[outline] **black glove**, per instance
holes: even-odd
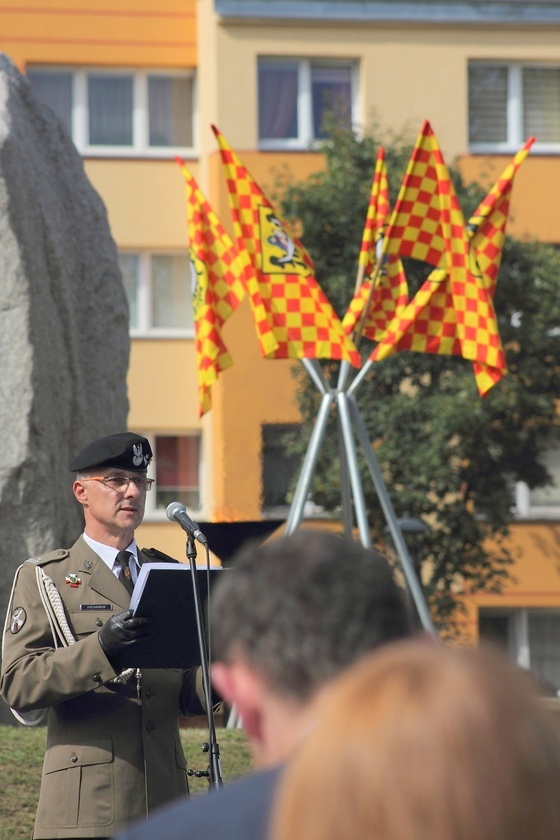
[[[133,645],[141,638],[148,635],[152,623],[150,619],[143,617],[133,617],[133,611],[128,609],[113,616],[107,621],[98,634],[99,641],[105,654],[110,661],[116,658],[127,648]]]

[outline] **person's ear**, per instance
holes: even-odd
[[[229,664],[219,662],[212,665],[212,681],[215,688],[218,693],[230,707],[234,707],[242,722],[244,730],[251,741],[260,742],[262,735],[262,716],[264,697],[263,685],[259,677],[246,663],[240,661]]]
[[[87,503],[87,484],[79,480],[75,480],[72,487],[74,495],[77,500],[81,505],[85,506]]]

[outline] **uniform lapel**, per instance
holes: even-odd
[[[88,545],[80,536],[74,547],[80,571],[88,578],[83,581],[92,589],[100,595],[124,609],[128,608],[131,599],[125,588],[105,563]]]

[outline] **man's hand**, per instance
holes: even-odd
[[[146,617],[133,617],[133,611],[128,609],[113,616],[107,621],[98,634],[100,644],[105,654],[110,661],[115,658],[127,648],[135,644],[141,638],[148,635],[152,622]]]

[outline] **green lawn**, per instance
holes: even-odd
[[[0,840],[30,840],[40,784],[41,768],[45,745],[46,731],[44,727],[0,726]],[[217,728],[217,740],[219,745],[223,778],[228,781],[251,770],[250,754],[242,730]],[[207,753],[202,752],[202,745],[208,738],[207,729],[188,729],[181,731],[185,751],[189,767],[195,770],[207,770]],[[204,778],[190,777],[189,782],[192,795],[198,795],[208,790],[208,781]]]

